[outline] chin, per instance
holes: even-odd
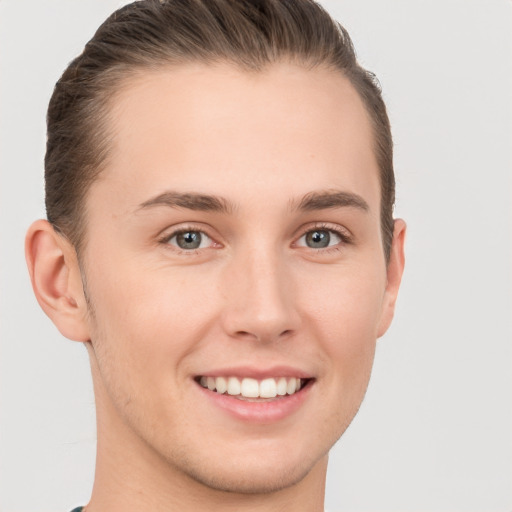
[[[296,438],[290,433],[289,437],[271,440],[262,438],[246,441],[231,437],[231,440],[222,439],[217,443],[210,437],[210,444],[185,448],[186,444],[182,444],[180,449],[168,452],[167,464],[187,478],[210,489],[222,492],[251,495],[276,493],[295,486],[308,479],[308,475],[325,473],[327,466],[328,452],[336,438],[325,436],[322,443],[310,438],[306,439]]]
[[[224,463],[222,468],[188,468],[188,476],[199,483],[217,491],[238,494],[269,494],[278,492],[296,485],[306,478],[318,461],[312,464],[304,461],[299,465],[290,465],[289,460],[282,464],[270,464],[263,462],[249,465],[242,460],[235,461],[228,468]]]

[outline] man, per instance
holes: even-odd
[[[65,337],[84,343],[89,353],[96,399],[98,444],[95,482],[87,512],[196,510],[322,511],[328,452],[358,411],[369,380],[376,341],[390,325],[403,268],[404,222],[392,218],[394,191],[391,136],[385,108],[372,76],[357,64],[348,34],[312,1],[169,1],[147,0],[122,8],[105,22],[57,83],[48,111],[48,141],[45,165],[48,220],[35,221],[27,234],[26,255],[35,294],[41,306]]]

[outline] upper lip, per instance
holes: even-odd
[[[294,377],[304,379],[310,379],[314,376],[309,372],[305,371],[298,368],[285,365],[274,365],[270,366],[257,368],[253,366],[242,366],[218,368],[200,373],[196,376],[213,377],[226,377],[251,378],[259,380],[276,377]]]

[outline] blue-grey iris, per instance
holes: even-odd
[[[330,242],[330,235],[329,231],[325,230],[316,230],[307,233],[305,237],[306,244],[312,248],[324,248],[329,246]]]
[[[196,249],[200,247],[202,239],[201,233],[197,231],[186,231],[188,232],[183,232],[176,235],[176,242],[178,246],[182,249]]]

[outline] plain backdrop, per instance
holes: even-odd
[[[350,32],[362,63],[377,74],[383,87],[395,138],[397,186],[397,214],[408,221],[407,266],[394,323],[387,335],[379,341],[372,380],[360,413],[331,453],[326,503],[330,510],[344,512],[512,512],[512,335],[511,251],[512,91],[511,0],[347,0],[322,2]],[[38,307],[31,290],[23,255],[24,234],[31,221],[44,215],[43,190],[43,161],[45,145],[45,112],[54,83],[104,18],[123,3],[115,0],[0,0],[0,110],[1,116],[0,259],[0,512],[65,512],[88,501],[93,479],[95,450],[94,402],[85,347],[63,338]]]

